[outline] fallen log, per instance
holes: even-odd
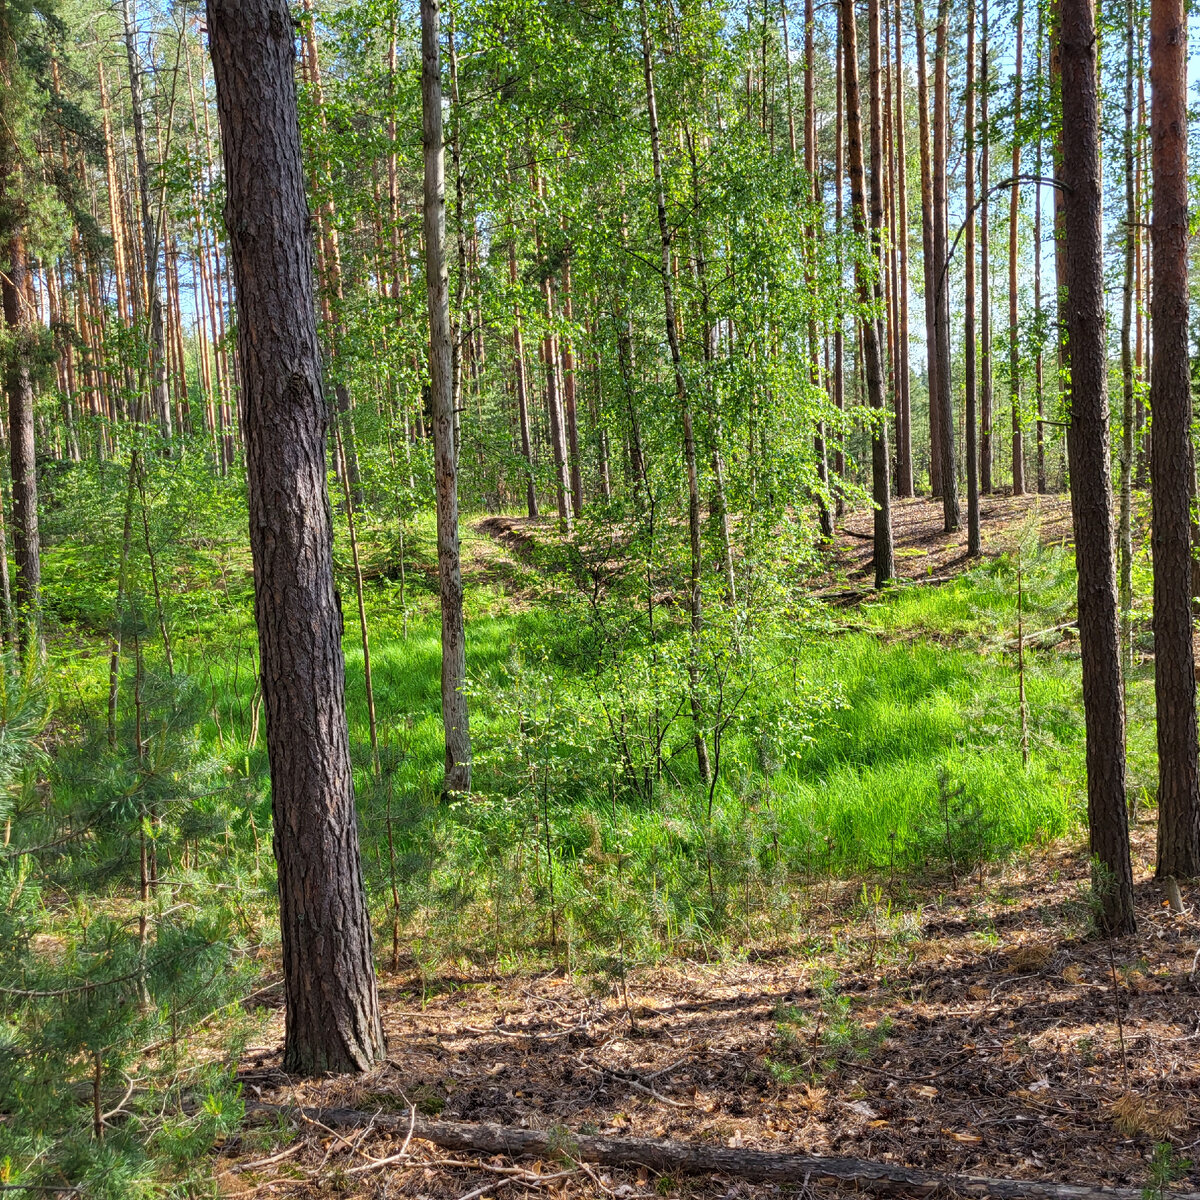
[[[274,1117],[291,1112],[332,1127],[359,1128],[370,1126],[412,1136],[446,1149],[519,1157],[528,1156],[600,1164],[612,1167],[644,1167],[662,1174],[724,1174],[755,1181],[770,1181],[852,1189],[890,1197],[926,1198],[940,1192],[950,1195],[1001,1200],[1144,1200],[1142,1189],[957,1175],[946,1175],[861,1159],[802,1155],[659,1140],[581,1135],[562,1128],[530,1129],[493,1124],[432,1121],[411,1114],[375,1113],[353,1109],[249,1104],[247,1117],[260,1113]],[[1198,1193],[1165,1193],[1172,1200],[1200,1200]]]

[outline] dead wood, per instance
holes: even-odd
[[[559,1158],[616,1167],[643,1167],[665,1174],[725,1174],[756,1181],[773,1181],[855,1189],[883,1196],[928,1198],[938,1193],[1001,1200],[1143,1200],[1141,1189],[958,1175],[941,1175],[891,1164],[858,1159],[799,1155],[751,1149],[698,1145],[666,1140],[578,1135],[563,1129],[527,1129],[488,1123],[430,1121],[404,1114],[373,1113],[346,1108],[311,1108],[248,1104],[247,1117],[293,1112],[328,1125],[354,1128],[372,1125],[377,1129],[407,1133],[412,1120],[412,1136],[447,1149],[521,1157]],[[1200,1200],[1198,1193],[1169,1193],[1173,1200]]]

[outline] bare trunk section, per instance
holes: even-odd
[[[950,304],[947,173],[948,107],[948,0],[941,0],[939,7],[935,57],[935,90],[933,188],[934,214],[934,263],[936,274],[935,309],[939,434],[944,525],[945,533],[956,532],[960,526],[955,438],[951,381]]]
[[[1014,78],[1012,165],[1011,170],[1013,181],[1010,197],[1009,224],[1009,268],[1008,291],[1009,315],[1009,352],[1012,452],[1012,486],[1014,495],[1024,494],[1025,490],[1021,404],[1019,332],[1018,323],[1018,284],[1017,275],[1020,185],[1016,180],[1020,173],[1021,157],[1020,125],[1022,101],[1022,67],[1024,0],[1017,0],[1015,23],[1016,36]]]
[[[421,0],[424,175],[423,213],[430,340],[431,420],[433,426],[442,647],[441,692],[446,746],[444,788],[447,794],[470,792],[471,749],[466,694],[465,636],[458,517],[457,456],[454,415],[452,349],[449,304],[449,282],[445,256],[445,173],[439,33],[439,0]]]
[[[1159,762],[1157,877],[1192,877],[1200,872],[1200,802],[1198,796],[1196,689],[1193,648],[1191,506],[1194,478],[1188,334],[1188,296],[1187,22],[1183,0],[1152,0],[1150,11],[1151,134],[1153,187],[1152,250],[1152,357],[1150,407],[1154,424],[1151,463],[1156,715]]]
[[[266,709],[286,1000],[285,1071],[304,1075],[367,1070],[385,1054],[373,963],[371,930],[361,872],[344,691],[341,611],[333,580],[332,525],[326,474],[327,411],[323,396],[295,85],[294,33],[286,0],[207,0],[207,20],[217,91],[227,186],[226,222],[236,280],[245,395],[245,437],[262,686]]]
[[[938,284],[933,209],[932,153],[929,111],[928,74],[923,0],[914,0],[914,20],[916,39],[919,121],[919,144],[921,168],[923,272],[926,339],[926,358],[930,438],[930,457],[929,478],[931,495],[940,496],[942,492],[941,422],[938,407],[940,389],[937,378],[938,363],[936,313],[936,297]]]
[[[863,317],[860,327],[868,401],[875,414],[872,445],[875,586],[880,588],[894,577],[894,559],[891,522],[889,458],[879,330],[875,317]],[[854,229],[861,238],[868,235],[867,203],[865,193],[861,102],[858,73],[857,32],[853,0],[840,0],[845,91]],[[879,137],[881,99],[879,93],[880,48],[879,41],[879,0],[869,0],[870,42],[871,179],[870,238],[873,259],[878,259],[882,220],[882,148]],[[873,283],[864,263],[855,264],[859,299],[864,308],[879,304],[879,284]]]
[[[980,215],[980,265],[982,306],[980,329],[980,434],[979,461],[980,493],[991,494],[993,487],[992,469],[993,465],[992,419],[993,400],[990,248],[989,240],[990,186],[990,117],[989,0],[983,0],[982,15],[980,77],[980,116],[982,125],[980,179],[982,199]]]
[[[1063,125],[1072,135],[1064,139],[1062,169],[1068,324],[1071,352],[1071,386],[1068,446],[1078,577],[1078,607],[1086,732],[1088,809],[1094,892],[1103,931],[1112,936],[1134,931],[1135,925],[1125,783],[1125,733],[1114,543],[1114,521],[1109,442],[1096,28],[1093,0],[1060,0]]]
[[[975,125],[976,89],[975,84],[975,0],[968,0],[967,25],[965,120],[965,203],[966,211],[964,327],[965,448],[967,496],[967,554],[969,558],[979,557],[981,545],[976,426],[976,350]]]

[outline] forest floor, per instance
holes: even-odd
[[[1172,915],[1152,878],[1153,822],[1140,821],[1132,831],[1140,932],[1111,945],[1089,937],[1088,857],[1079,835],[1025,851],[1004,865],[930,884],[886,876],[814,883],[803,894],[802,939],[739,946],[718,959],[674,959],[629,968],[624,988],[562,964],[554,970],[465,968],[430,979],[409,968],[379,978],[389,1059],[369,1076],[300,1083],[281,1073],[282,1011],[273,1012],[241,1072],[247,1100],[407,1115],[409,1110],[450,1120],[871,1159],[953,1174],[1145,1186],[1157,1145],[1170,1141],[1182,1187],[1200,1191],[1200,1174],[1182,1163],[1200,1144],[1200,1027],[1193,976],[1200,925],[1188,891],[1183,914]],[[225,1196],[482,1197],[489,1194],[748,1197],[780,1194],[780,1187],[724,1177],[660,1178],[643,1169],[571,1168],[547,1161],[517,1175],[505,1159],[446,1152],[414,1139],[404,1160],[381,1163],[402,1149],[403,1133],[371,1127],[341,1133],[300,1116],[246,1132],[226,1146],[216,1170]],[[964,566],[963,537],[942,534],[940,505],[905,501],[895,509],[897,561],[906,577],[930,581]],[[1069,512],[1063,499],[985,499],[986,553],[1009,548],[1038,505],[1042,541],[1070,538]],[[467,569],[502,582],[518,583],[525,521],[493,518],[479,524],[494,540]],[[847,519],[833,574],[855,585],[869,568],[869,512]]]
[[[1170,1140],[1183,1156],[1200,1143],[1197,990],[1191,979],[1199,927],[1193,908],[1173,917],[1149,875],[1155,831],[1144,823],[1134,831],[1139,931],[1112,946],[1088,936],[1087,856],[1078,844],[1060,843],[1025,856],[1004,869],[918,893],[907,881],[851,881],[813,887],[804,943],[758,946],[721,961],[673,961],[630,971],[627,995],[565,971],[457,974],[425,984],[401,974],[380,977],[389,1060],[369,1076],[300,1083],[278,1070],[282,1014],[269,1022],[267,1042],[243,1073],[248,1099],[389,1113],[417,1112],[446,1119],[874,1159],[946,1173],[1143,1186],[1156,1143]],[[399,1150],[403,1137],[389,1130],[341,1135],[301,1118],[286,1160],[246,1170],[279,1147],[248,1134],[219,1164],[228,1195],[320,1195],[461,1197],[492,1179],[499,1160],[447,1154],[417,1141],[403,1165],[373,1166]],[[767,1197],[779,1188],[725,1178],[660,1179],[633,1169],[566,1176],[549,1189],[556,1195]]]
[[[920,497],[892,500],[892,519],[896,574],[902,581],[942,581],[970,567],[966,552],[967,542],[965,502],[962,506],[960,530],[952,534],[945,533],[942,502]],[[1066,495],[1035,495],[1015,496],[999,493],[981,497],[980,514],[982,550],[985,556],[1010,551],[1029,522],[1036,522],[1039,538],[1044,545],[1074,540],[1069,499]],[[826,574],[831,585],[839,580],[861,589],[873,584],[873,511],[862,510],[847,514],[839,523],[834,548]]]

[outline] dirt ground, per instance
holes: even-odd
[[[1143,823],[1132,831],[1140,931],[1111,945],[1088,936],[1087,851],[1074,840],[1037,848],[983,875],[917,887],[899,879],[816,884],[808,895],[800,941],[734,946],[719,961],[677,960],[630,970],[627,996],[611,984],[558,969],[501,975],[465,968],[425,982],[406,974],[380,976],[389,1059],[368,1076],[301,1083],[281,1074],[282,1012],[271,1015],[266,1043],[248,1053],[241,1075],[247,1100],[407,1115],[410,1109],[441,1119],[869,1159],[939,1172],[1144,1187],[1156,1144],[1170,1141],[1179,1162],[1177,1189],[1200,1190],[1200,1172],[1181,1163],[1200,1154],[1200,1005],[1198,892],[1184,891],[1185,912],[1174,916],[1150,875],[1155,828]],[[371,1128],[337,1131],[293,1115],[288,1138],[250,1127],[215,1164],[224,1196],[423,1197],[474,1200],[491,1195],[748,1197],[778,1196],[782,1188],[726,1177],[657,1178],[643,1168],[611,1170],[448,1153],[414,1138],[400,1162],[403,1134]],[[898,501],[893,511],[898,571],[912,580],[951,575],[965,564],[965,533],[944,535],[939,503]],[[1071,538],[1066,498],[994,496],[983,500],[984,552],[997,553],[1009,546],[1035,505],[1045,542]],[[830,589],[870,585],[870,512],[848,515],[837,542]],[[506,576],[547,522],[491,517],[475,526],[500,546],[478,569]],[[840,1022],[842,1044],[830,1047],[830,1030]]]
[[[966,517],[965,500],[961,505],[962,528],[954,534],[945,534],[942,502],[919,497],[911,499],[892,499],[892,519],[896,574],[905,580],[939,579],[956,573],[970,565],[966,555]],[[995,555],[1012,548],[1027,519],[1036,519],[1043,543],[1073,542],[1073,535],[1069,497],[1064,495],[1020,496],[998,494],[981,497],[980,510],[981,543],[984,555]],[[854,585],[869,586],[873,581],[873,511],[862,510],[848,514],[838,522],[835,546],[828,574]]]
[[[1154,829],[1134,830],[1140,932],[1113,945],[1087,937],[1086,855],[1080,847],[1056,843],[993,873],[919,894],[883,880],[862,900],[862,881],[813,889],[802,944],[734,948],[723,961],[676,961],[631,972],[628,998],[560,970],[538,974],[446,976],[426,986],[405,977],[380,980],[390,1058],[369,1077],[299,1083],[279,1073],[279,1043],[260,1049],[242,1073],[248,1100],[357,1108],[368,1113],[417,1111],[450,1119],[867,1158],[942,1172],[1143,1186],[1156,1142],[1170,1140],[1184,1158],[1200,1145],[1197,985],[1191,980],[1200,929],[1187,891],[1185,914],[1172,916],[1148,874]],[[377,1131],[336,1133],[302,1119],[285,1158],[247,1171],[245,1166],[279,1151],[235,1143],[218,1165],[226,1195],[463,1197],[479,1188],[517,1194],[744,1197],[778,1195],[778,1187],[723,1178],[655,1179],[643,1169],[575,1171],[540,1185],[510,1174],[504,1161],[449,1154],[415,1140],[405,1161],[377,1168],[372,1162],[396,1153],[403,1137]],[[872,1046],[861,1059],[852,1048],[810,1074],[809,1043],[832,1018],[820,987],[824,970],[835,971],[854,1026]],[[790,1007],[805,1015],[797,1046],[781,1042],[780,1011]],[[794,1082],[780,1082],[770,1064],[800,1064]],[[1200,1171],[1190,1171],[1177,1186],[1200,1187]],[[545,1162],[533,1170],[556,1175],[564,1168]],[[270,1030],[283,1034],[280,1013]]]

